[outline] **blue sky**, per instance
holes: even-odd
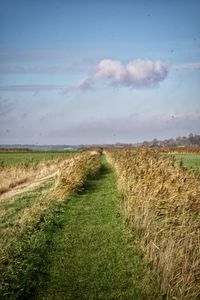
[[[200,1],[155,1],[118,1],[69,1],[65,0],[43,1],[34,0],[24,1],[0,0],[0,144],[24,143],[47,144],[64,144],[134,142],[157,138],[166,138],[200,132]]]

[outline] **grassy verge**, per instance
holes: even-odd
[[[52,247],[52,236],[62,225],[62,215],[65,204],[57,203],[52,203],[49,208],[47,213],[41,217],[41,221],[33,228],[32,234],[19,235],[12,241],[10,240],[13,246],[9,251],[9,257],[4,257],[1,263],[2,267],[1,274],[2,281],[0,294],[2,299],[35,299],[33,296],[40,281],[40,278],[44,276],[48,262],[47,251]]]
[[[42,194],[43,194],[51,188],[53,184],[53,179],[51,179],[46,181],[42,184],[36,188],[28,192],[26,192],[20,195],[7,199],[6,198],[0,201],[0,208],[1,224],[3,227],[8,226],[13,225],[16,220],[20,219],[21,216],[25,209],[27,209],[30,207],[39,200]]]
[[[62,217],[62,222],[63,226],[57,234],[52,237],[52,248],[48,248],[49,265],[47,275],[40,283],[37,299],[68,299],[72,300],[112,299],[158,299],[157,290],[154,285],[154,278],[152,274],[148,274],[148,269],[146,264],[142,263],[141,256],[138,251],[137,243],[132,241],[130,242],[123,223],[123,217],[120,212],[121,210],[121,201],[116,186],[116,178],[111,168],[104,162],[99,176],[94,180],[88,180],[82,193],[74,194],[68,199],[68,204],[64,209]]]

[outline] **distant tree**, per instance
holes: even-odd
[[[176,137],[178,138],[173,138],[162,140],[158,140],[155,138],[151,141],[144,141],[142,145],[144,146],[151,147],[163,146],[170,147],[187,147],[187,146],[191,147],[200,146],[200,135],[195,135],[192,133],[190,133],[187,137],[185,136],[181,137],[181,136]]]
[[[142,145],[145,147],[148,147],[149,146],[149,142],[148,141],[144,141]]]

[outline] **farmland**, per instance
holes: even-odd
[[[200,155],[196,153],[184,153],[164,155],[157,150],[123,148],[121,149],[105,149],[103,154],[97,149],[74,153],[0,153],[0,160],[4,161],[4,165],[1,169],[3,186],[5,190],[0,197],[1,233],[1,249],[0,260],[2,276],[1,299],[153,299],[198,299],[200,294],[199,285],[199,204],[200,192],[199,178],[196,173],[188,170],[200,167]],[[26,183],[26,190],[20,189],[24,179]],[[8,194],[17,188],[19,193]]]
[[[184,153],[182,154],[174,154],[175,157],[178,163],[182,162],[182,165],[187,168],[189,169],[193,168],[191,169],[195,169],[199,171],[200,171],[200,154],[193,154],[189,153],[185,154]]]
[[[52,152],[48,151],[44,152],[33,152],[29,151],[31,152],[0,152],[0,165],[1,167],[6,166],[11,166],[21,164],[26,164],[26,165],[43,161],[51,160],[62,156],[70,155],[72,153],[73,155],[73,152],[68,151],[64,152]]]

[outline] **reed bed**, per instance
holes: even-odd
[[[54,191],[53,193],[57,199],[63,200],[69,192],[72,192],[81,188],[86,180],[87,176],[93,176],[97,173],[100,168],[101,164],[100,159],[100,155],[99,153],[95,151],[90,151],[92,152],[83,152],[80,156],[76,157],[69,161],[66,161],[62,166],[59,171],[55,185]]]
[[[112,164],[116,171],[118,178],[119,187],[122,193],[124,214],[128,224],[134,231],[136,227],[140,235],[140,241],[142,250],[148,260],[152,263],[152,267],[159,275],[162,293],[169,299],[200,299],[200,230],[200,186],[199,181],[192,172],[188,172],[176,164],[174,159],[163,155],[157,150],[150,150],[149,149],[139,149],[105,150],[108,161]]]

